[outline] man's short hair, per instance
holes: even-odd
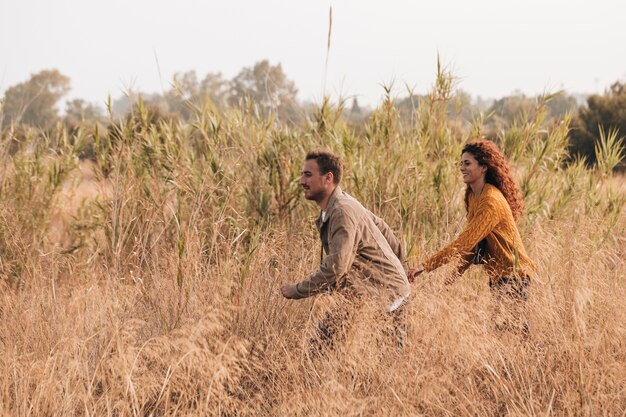
[[[338,185],[341,179],[343,171],[343,163],[340,157],[327,150],[319,149],[317,150],[309,151],[306,156],[305,160],[316,160],[322,175],[324,175],[329,172],[333,172],[333,181],[335,185]]]

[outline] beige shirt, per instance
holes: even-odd
[[[299,298],[311,296],[324,291],[346,287],[352,288],[359,294],[373,296],[382,296],[385,303],[389,304],[409,296],[411,288],[403,265],[404,256],[400,242],[386,223],[361,205],[358,201],[337,187],[330,198],[324,219],[320,216],[316,222],[325,256],[322,257],[320,268],[309,275],[295,286]]]

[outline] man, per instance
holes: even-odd
[[[289,299],[299,299],[315,295],[321,292],[336,290],[381,303],[383,308],[398,318],[404,304],[410,294],[410,285],[401,261],[404,256],[400,243],[386,223],[361,205],[358,201],[341,190],[339,185],[343,168],[341,159],[327,150],[310,151],[306,156],[303,166],[300,181],[307,199],[315,201],[322,211],[316,222],[322,243],[323,252],[319,269],[313,272],[300,282],[283,284],[281,288],[282,295]],[[322,324],[320,328],[322,336],[330,339],[333,333]],[[402,328],[397,330],[404,333],[404,323],[399,323]],[[403,343],[403,333],[397,344]]]

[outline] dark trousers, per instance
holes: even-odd
[[[334,348],[336,344],[344,340],[348,329],[356,312],[359,310],[360,306],[355,305],[345,307],[332,310],[326,311],[317,326],[316,335],[310,341],[312,345],[319,349],[328,348]],[[395,344],[397,348],[403,349],[407,334],[406,315],[408,300],[405,300],[402,305],[392,312],[385,312],[386,316],[384,320],[390,319],[392,322],[391,328],[384,332]]]
[[[525,277],[519,278],[503,277],[497,281],[490,282],[490,286],[494,300],[495,310],[494,318],[496,329],[502,331],[512,331],[528,337],[529,327],[526,315],[526,303],[528,299],[528,288],[530,284],[530,277]]]

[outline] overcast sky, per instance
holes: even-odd
[[[103,103],[109,93],[116,98],[127,85],[148,93],[168,89],[173,73],[195,69],[201,78],[208,72],[222,72],[226,78],[232,78],[242,68],[263,59],[282,64],[284,72],[297,84],[300,100],[318,100],[322,95],[330,5],[333,11],[332,37],[327,74],[327,94],[355,96],[364,104],[377,104],[383,92],[380,84],[396,79],[397,95],[405,95],[403,84],[411,85],[419,94],[427,91],[435,79],[437,52],[460,79],[460,87],[475,96],[500,97],[519,90],[529,95],[561,89],[578,93],[602,93],[614,80],[626,81],[626,32],[624,28],[625,0],[473,0],[378,0],[307,1],[253,0],[176,0],[0,0],[0,91],[29,78],[30,74],[46,69],[56,68],[71,78],[71,96]]]

